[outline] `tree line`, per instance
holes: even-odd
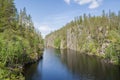
[[[101,15],[97,16],[96,16],[89,14],[84,14],[80,16],[77,17],[69,23],[64,26],[60,29],[47,35],[46,38],[46,44],[47,46],[51,46],[55,48],[62,49],[67,49],[71,47],[72,50],[74,45],[75,45],[75,50],[80,52],[85,53],[92,54],[100,56],[104,58],[110,62],[111,62],[115,64],[120,64],[120,11],[117,12],[119,13],[112,12],[110,9],[107,13],[103,10]],[[73,45],[71,46],[67,46],[68,44]],[[71,40],[71,44],[70,42]],[[50,40],[52,41],[49,41]]]
[[[42,54],[43,43],[43,39],[40,33],[34,27],[34,25],[31,16],[26,13],[26,9],[25,8],[19,12],[17,10],[14,3],[14,0],[0,0],[0,79],[5,80],[24,80],[24,78],[21,74],[21,72],[20,67],[21,67],[26,63],[30,61],[35,60],[37,56]]]

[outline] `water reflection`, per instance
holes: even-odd
[[[37,63],[31,65],[27,65],[27,67],[25,67],[25,76],[26,80],[120,80],[120,68],[118,66],[114,66],[109,64],[105,64],[100,58],[93,56],[86,55],[72,50],[58,50],[51,48],[46,48],[44,52],[43,59],[41,60]]]
[[[95,56],[91,56],[84,54],[82,54],[78,52],[71,50],[61,50],[61,59],[63,63],[67,65],[67,66],[72,73],[73,75],[80,76],[81,80],[120,80],[120,70],[119,66],[115,66],[110,64],[104,63],[104,61],[99,58]]]
[[[30,65],[32,64],[29,64],[25,66],[24,67],[24,73],[23,73],[25,77],[25,80],[37,80],[41,78],[41,73],[39,73],[37,69],[38,69],[38,63],[33,63],[35,64]]]

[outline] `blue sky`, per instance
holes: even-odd
[[[100,15],[102,12],[102,10],[106,10],[104,11],[108,12],[110,8],[111,11],[113,11],[117,13],[120,9],[120,0],[15,0],[15,4],[18,10],[19,12],[19,10],[24,8],[25,7],[26,7],[27,13],[31,15],[32,17],[32,19],[36,28],[42,33],[43,37],[49,33],[62,27],[69,22],[74,19],[74,17],[82,15],[85,13],[87,14],[90,13],[93,15]]]

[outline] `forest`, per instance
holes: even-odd
[[[31,16],[26,13],[26,9],[25,8],[20,10],[19,13],[17,10],[14,3],[14,0],[0,0],[0,80],[24,80],[24,78],[22,74],[22,69],[23,65],[24,65],[32,61],[34,61],[38,59],[39,58],[37,57],[42,55],[43,43],[43,39],[40,32],[35,29],[34,26],[34,22],[33,24]]]
[[[82,54],[94,55],[99,57],[105,60],[106,62],[111,63],[116,65],[120,65],[120,10],[118,13],[112,12],[110,9],[108,12],[102,11],[101,14],[102,15],[84,14],[74,18],[74,20],[73,20],[58,30],[54,31],[49,34],[43,40],[43,38],[40,31],[35,28],[31,15],[28,14],[26,8],[24,8],[19,11],[17,9],[15,5],[14,0],[0,0],[0,80],[25,80],[25,76],[23,74],[23,69],[24,65],[29,64],[27,63],[35,62],[40,59],[43,55],[43,53],[47,54],[46,56],[50,53],[56,55],[53,57],[44,57],[46,58],[42,60],[47,60],[47,58],[49,63],[49,58],[52,60],[57,61],[61,59],[60,55],[61,54],[55,54],[55,52],[53,51],[48,50],[47,53],[43,50],[47,47],[52,47],[56,49],[65,50],[71,50],[74,52],[78,52]],[[68,62],[71,60],[71,63],[73,63],[71,58],[73,57],[72,55]],[[44,68],[44,69],[48,69],[50,65],[48,64],[48,66]],[[93,66],[92,68],[93,72],[96,71]],[[50,69],[51,73],[48,74],[54,73],[50,67]],[[95,66],[97,70],[99,66]],[[79,59],[74,58],[79,62]],[[40,67],[44,67],[42,66],[38,67],[42,70]],[[87,69],[84,68],[84,65],[83,67],[86,71]],[[59,67],[54,69],[59,69]],[[64,66],[64,69],[67,69],[67,67],[65,68]],[[56,59],[52,59],[50,58],[55,58]],[[88,69],[90,68],[87,65]],[[59,59],[56,58],[60,57]],[[82,59],[86,59],[86,56],[85,58]],[[61,62],[62,64],[62,61],[58,61]],[[43,64],[40,62],[39,62],[39,63]],[[94,63],[97,64],[97,62]],[[90,62],[89,65],[91,65]],[[54,66],[58,64],[53,65]],[[70,65],[73,66],[75,65]]]
[[[99,56],[103,58],[107,61],[115,64],[120,65],[120,10],[117,14],[113,12],[110,10],[106,13],[103,9],[103,12],[101,12],[101,15],[97,16],[89,14],[84,14],[78,17],[75,17],[75,19],[61,28],[61,29],[55,31],[47,35],[45,39],[46,45],[47,47],[51,47],[59,49],[69,49],[73,50],[78,51],[81,53],[85,53],[91,55],[95,55]]]

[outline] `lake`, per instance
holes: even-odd
[[[120,66],[116,66],[111,64],[104,63],[104,61],[98,57],[94,56],[91,56],[84,54],[71,50],[58,50],[51,48],[45,48],[44,51],[43,55],[43,59],[38,62],[31,65],[29,65],[25,66],[24,71],[24,75],[26,80],[120,80]]]

